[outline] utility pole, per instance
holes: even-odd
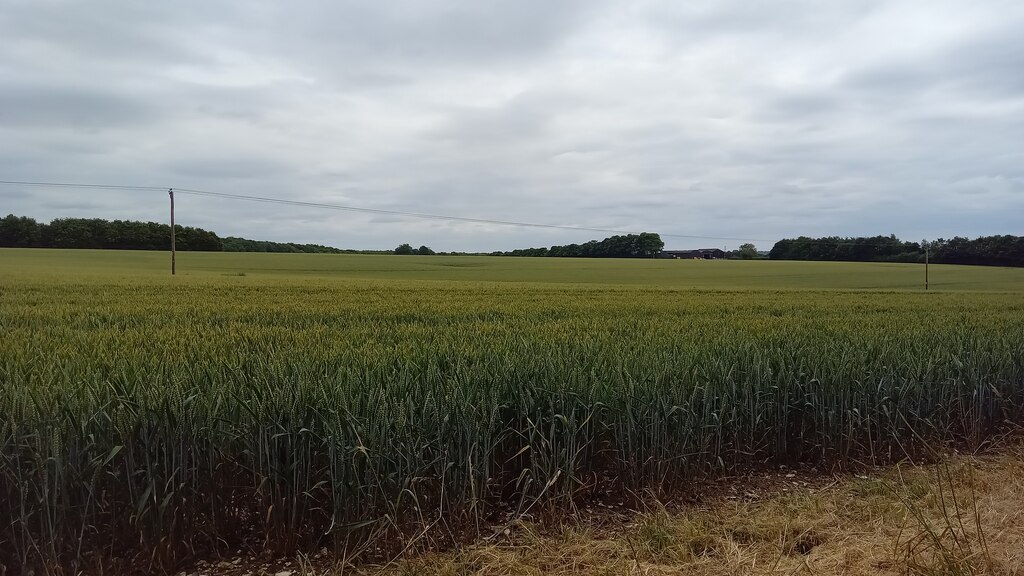
[[[928,291],[929,287],[929,246],[925,245],[925,291]]]
[[[175,260],[176,256],[175,237],[174,201],[173,187],[168,190],[170,201],[170,210],[171,208],[170,217],[171,241],[171,274],[176,275],[176,264]]]

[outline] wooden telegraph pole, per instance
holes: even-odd
[[[925,249],[925,290],[928,291],[929,287],[929,248],[926,244]]]
[[[175,230],[174,207],[174,200],[173,187],[168,190],[170,201],[170,210],[171,208],[170,216],[171,238],[171,274],[176,275],[176,263]]]

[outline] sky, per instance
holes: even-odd
[[[182,0],[173,2],[5,0],[0,16],[0,179],[185,188],[386,210],[661,234],[668,248],[735,247],[747,239],[765,251],[781,237],[894,234],[907,240],[1024,233],[1024,1],[1017,0],[665,1],[263,1]],[[609,236],[595,231],[513,227],[178,195],[176,221],[230,236],[385,250],[405,242],[441,250],[487,251],[578,242]],[[0,185],[0,211],[37,218],[82,217],[167,221],[166,192]]]

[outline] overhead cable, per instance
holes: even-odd
[[[99,184],[22,181],[0,180],[0,184],[70,188],[152,191],[164,191],[172,189],[177,193],[219,198],[344,211],[397,216],[424,219],[470,223],[576,231],[583,231],[620,234],[634,234],[635,232],[607,228],[548,224],[424,213],[346,205],[293,200],[277,198],[174,187],[138,186]],[[768,242],[769,240],[745,238],[693,235],[665,233],[659,236],[676,238],[752,242]]]

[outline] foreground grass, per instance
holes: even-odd
[[[621,513],[597,526],[591,523],[571,524],[556,531],[521,522],[491,543],[480,543],[447,553],[423,553],[383,567],[360,570],[361,574],[444,576],[467,575],[648,575],[689,574],[699,575],[844,574],[1017,574],[1024,570],[1024,454],[1018,446],[993,457],[954,456],[932,466],[905,466],[868,472],[821,486],[823,479],[786,472],[750,477],[718,485],[722,492],[708,497],[704,504],[661,507],[633,516]],[[346,574],[343,568],[320,568],[321,573]]]

